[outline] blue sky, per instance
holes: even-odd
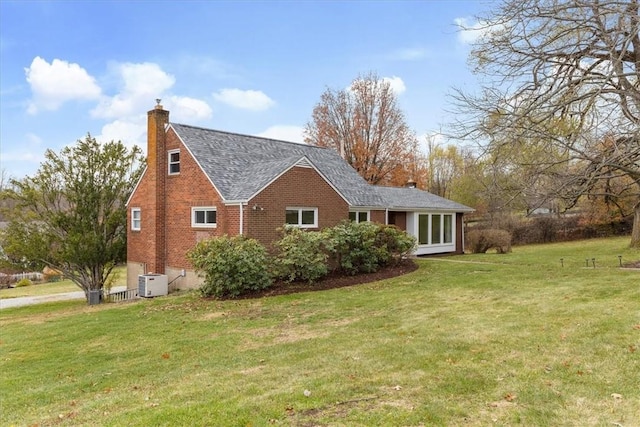
[[[355,77],[372,71],[389,80],[410,126],[423,141],[425,136],[437,133],[449,120],[447,94],[455,87],[472,88],[475,80],[466,63],[473,32],[459,32],[456,23],[474,26],[473,16],[490,6],[485,2],[456,0],[412,1],[150,1],[26,1],[0,0],[0,167],[14,179],[35,173],[46,149],[57,151],[90,133],[100,141],[118,140],[145,148],[146,114],[160,97],[171,121],[228,131],[302,142],[302,131],[325,88],[345,89]]]

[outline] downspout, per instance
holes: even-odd
[[[388,221],[388,217],[389,209],[387,208],[385,208],[385,225],[389,225]]]
[[[239,204],[239,235],[243,235],[243,216],[244,218],[243,211],[243,204],[241,201]]]
[[[464,214],[463,212],[461,219],[461,223],[462,231],[461,229],[462,243],[462,254],[466,253],[465,252],[465,233],[464,218]]]

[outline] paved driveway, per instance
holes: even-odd
[[[0,309],[25,306],[48,302],[77,299],[84,299],[85,295],[83,291],[76,291],[74,292],[62,293],[47,295],[22,297],[2,299],[0,299]],[[112,288],[112,292],[116,292],[126,290],[126,286],[116,286]]]

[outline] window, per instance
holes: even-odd
[[[204,227],[215,228],[217,225],[217,211],[215,207],[192,207],[192,227]]]
[[[309,208],[287,207],[285,217],[285,224],[305,228],[317,228],[318,224],[317,218],[318,208]]]
[[[423,245],[428,245],[451,244],[453,241],[453,215],[449,214],[420,214],[418,217],[418,244]]]
[[[453,216],[451,215],[443,215],[444,221],[444,238],[443,243],[452,243],[453,235]]]
[[[428,241],[429,233],[429,214],[422,214],[418,216],[418,244],[429,244],[429,239]]]
[[[168,174],[171,175],[179,174],[180,172],[180,151],[178,150],[168,151]]]
[[[131,211],[131,230],[136,231],[140,231],[141,229],[141,209],[139,208],[132,208]]]
[[[350,211],[349,214],[349,219],[354,222],[358,222],[357,223],[369,221],[369,211]]]
[[[431,226],[431,244],[441,244],[441,215],[436,214],[430,216],[432,221]]]

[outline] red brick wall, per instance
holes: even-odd
[[[164,273],[164,261],[163,252],[165,236],[163,227],[165,210],[162,201],[161,193],[156,190],[163,187],[164,183],[166,162],[165,137],[164,125],[169,121],[169,112],[158,105],[148,113],[147,133],[148,137],[147,146],[147,168],[143,177],[128,206],[128,221],[127,225],[128,235],[128,261],[137,262],[144,264],[144,271],[160,273]],[[141,231],[131,231],[131,210],[134,206],[141,208]]]
[[[386,212],[383,210],[371,210],[370,213],[370,220],[371,222],[375,222],[381,224],[385,224],[386,222]]]
[[[257,239],[265,245],[269,245],[278,238],[280,234],[275,230],[284,225],[286,207],[318,207],[318,227],[310,230],[316,230],[335,225],[340,221],[348,218],[348,205],[322,177],[313,168],[299,167],[294,167],[280,177],[251,200],[245,208],[244,224],[246,235]],[[254,210],[253,206],[257,206],[263,209]]]
[[[238,233],[237,227],[229,217],[229,211],[237,211],[237,207],[224,207],[221,198],[208,179],[171,128],[166,137],[166,151],[180,149],[180,174],[166,176],[166,248],[165,252],[166,266],[177,268],[191,268],[185,255],[199,240],[225,234],[234,235]],[[217,228],[193,228],[191,224],[191,208],[199,206],[217,207]]]
[[[130,262],[137,262],[143,264],[147,264],[143,271],[154,271],[147,268],[155,269],[154,259],[155,235],[153,231],[155,227],[155,219],[154,210],[149,200],[153,193],[153,188],[150,184],[149,169],[148,167],[140,182],[127,207],[127,260]],[[141,231],[131,231],[131,208],[141,208]]]
[[[151,140],[148,149],[156,148],[165,152],[148,156],[146,172],[132,197],[128,206],[127,222],[128,236],[127,261],[143,264],[145,272],[164,273],[166,267],[191,268],[186,259],[186,253],[199,240],[217,235],[238,233],[237,220],[237,207],[225,207],[222,203],[219,195],[172,130],[170,130],[159,144]],[[191,206],[212,206],[217,208],[218,228],[191,228]],[[180,174],[168,176],[167,151],[180,148]],[[141,209],[141,231],[131,231],[131,209],[136,207]]]
[[[390,212],[389,213],[389,223],[395,225],[400,229],[404,231],[406,231],[406,212],[396,211],[392,211]]]

